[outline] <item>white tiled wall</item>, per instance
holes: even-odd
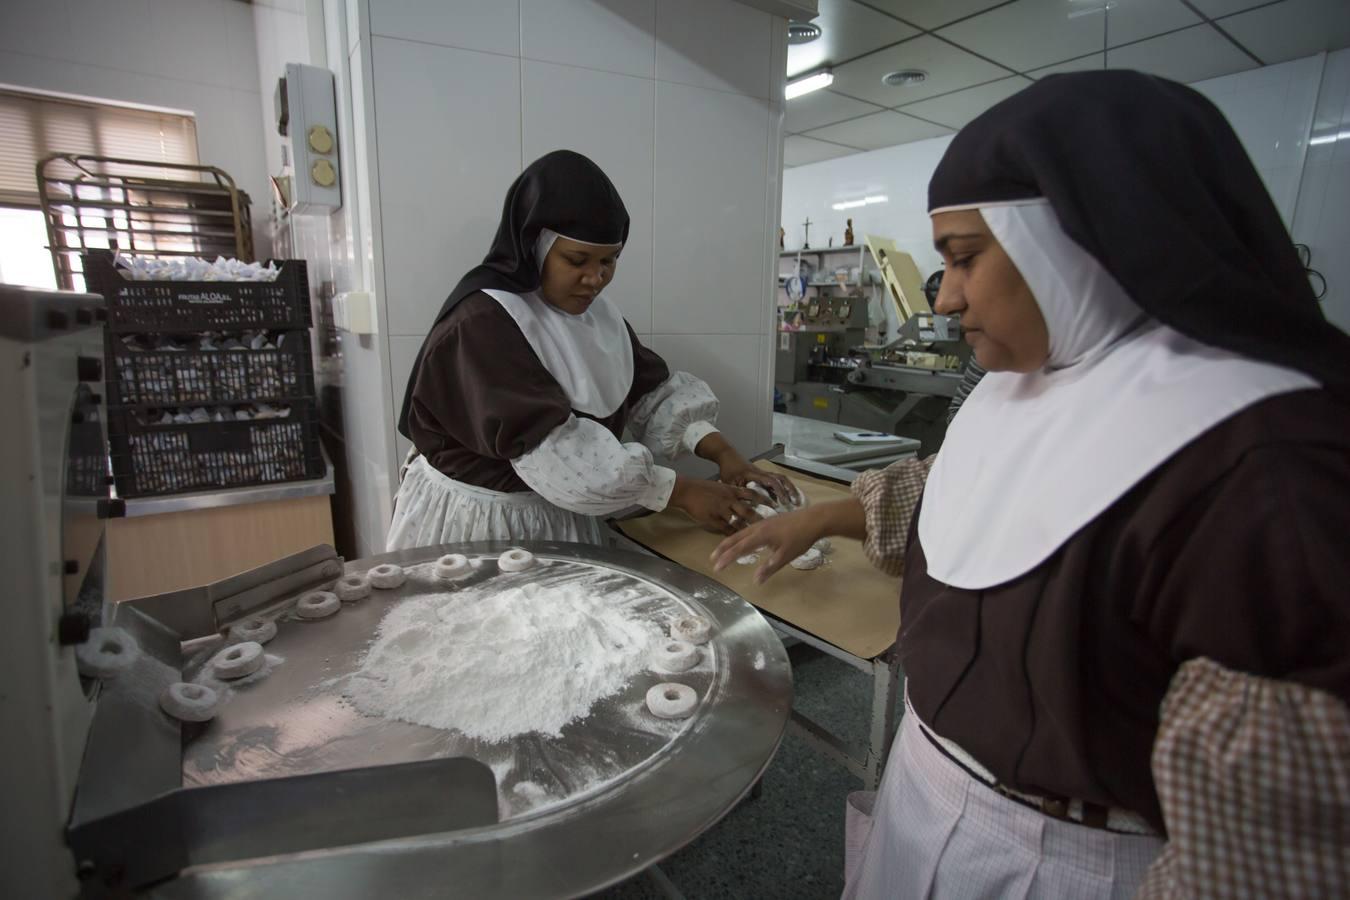
[[[1325,277],[1328,289],[1322,303],[1327,317],[1345,331],[1350,331],[1350,233],[1350,50],[1340,50],[1326,57],[1294,219],[1294,237],[1312,249],[1312,266]]]
[[[374,106],[386,272],[385,283],[390,333],[404,335],[424,334],[458,276],[481,261],[498,223],[504,189],[521,169],[520,64],[517,58],[377,36],[373,37]]]
[[[1350,246],[1350,88],[1350,50],[1325,56],[1316,56],[1198,82],[1192,85],[1215,102],[1232,124],[1296,240],[1313,247],[1314,266],[1328,276],[1329,290],[1323,306],[1329,317],[1343,328],[1350,327],[1350,262],[1344,249]],[[893,238],[899,247],[912,255],[924,276],[940,267],[940,258],[932,248],[926,201],[927,184],[951,137],[941,137],[795,167],[784,172],[782,219],[788,249],[802,246],[804,219],[811,217],[811,246],[820,248],[831,236],[840,244],[848,216],[853,218],[855,235],[873,233]],[[831,203],[878,195],[888,196],[888,202],[844,211],[831,210]],[[1309,145],[1309,135],[1320,143]]]
[[[805,235],[804,221],[810,217],[810,247],[824,247],[832,237],[835,246],[842,245],[848,218],[852,219],[856,242],[861,242],[866,233],[892,238],[899,249],[913,256],[921,271],[926,274],[941,266],[940,256],[934,251],[927,212],[927,183],[950,142],[949,135],[787,169],[783,174],[782,223],[785,249],[802,248]],[[868,197],[886,196],[886,202],[840,211],[832,210],[832,204]]]
[[[1287,226],[1292,224],[1309,132],[1321,80],[1323,59],[1320,55],[1198,82],[1192,86],[1211,99],[1229,120],[1266,185]]]
[[[767,330],[763,303],[737,302],[732,298],[757,298],[764,283],[760,264],[769,242],[762,213],[768,179],[765,135],[769,128],[768,103],[760,98],[658,81],[656,90],[655,237],[653,333],[758,334]]]
[[[382,550],[405,442],[394,427],[415,356],[445,296],[463,273],[481,260],[495,231],[507,187],[525,165],[552,149],[572,148],[595,159],[617,184],[633,221],[611,294],[639,335],[678,368],[691,370],[710,382],[722,401],[722,425],[748,453],[768,445],[770,415],[771,224],[778,218],[782,104],[767,99],[786,67],[781,21],[730,0],[516,0],[489,3],[460,0],[322,0],[327,62],[339,81],[344,208],[329,220],[331,252],[310,243],[339,290],[368,289],[377,295],[379,334],[342,337],[342,397],[358,548],[362,555]]]
[[[652,329],[653,271],[653,167],[656,84],[651,78],[621,76],[568,65],[559,65],[526,59],[522,62],[523,134],[522,159],[527,163],[557,148],[569,148],[587,155],[601,166],[618,188],[630,215],[630,234],[608,295],[616,302],[636,332],[647,333]],[[649,64],[654,39],[647,35]],[[490,187],[495,194],[504,193],[499,182]]]
[[[5,0],[0,3],[0,84],[187,111],[196,115],[200,161],[226,170],[252,198],[256,248],[260,256],[268,251],[264,229],[269,193],[263,143],[258,139],[260,94],[251,6],[230,0]]]

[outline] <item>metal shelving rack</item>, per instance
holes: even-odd
[[[59,287],[70,290],[82,289],[75,279],[82,276],[80,255],[92,249],[108,249],[137,257],[224,256],[251,262],[254,258],[249,198],[226,172],[216,167],[133,160],[77,154],[52,154],[38,162],[36,174],[53,263]]]
[[[787,283],[801,271],[802,257],[814,257],[818,264],[810,280],[806,282],[809,297],[813,294],[818,297],[838,296],[832,291],[823,291],[822,288],[838,288],[849,290],[852,295],[861,297],[864,303],[869,303],[880,280],[879,274],[871,262],[865,242],[837,247],[789,249],[778,251],[778,260],[793,259],[792,272],[785,272],[780,268],[777,274],[779,291],[786,291]],[[850,268],[856,266],[859,277],[842,279],[824,275],[826,257],[837,257],[848,254],[855,258],[849,261]],[[800,305],[789,293],[785,299],[780,299],[777,308],[780,322],[800,312]],[[873,280],[868,280],[869,273],[873,276]]]

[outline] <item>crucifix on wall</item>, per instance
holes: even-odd
[[[810,249],[809,240],[809,228],[811,224],[809,217],[809,215],[804,222],[804,236],[803,249]]]

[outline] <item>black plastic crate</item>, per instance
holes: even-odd
[[[131,409],[109,409],[109,436],[114,477],[119,497],[127,498],[261,485],[323,477],[324,469],[316,411],[313,401],[291,403],[289,415],[283,418],[165,425],[149,424],[156,413]]]
[[[189,281],[137,281],[124,278],[115,265],[111,251],[92,251],[82,256],[87,290],[105,296],[108,329],[121,333],[184,333],[220,331],[308,329],[312,323],[306,264],[303,260],[280,261],[278,278],[273,282]]]
[[[134,336],[105,332],[108,364],[106,382],[111,405],[118,406],[141,405],[166,406],[209,406],[255,402],[273,402],[314,397],[315,389],[309,333],[297,331],[272,335],[281,344],[274,349],[186,350],[172,349],[132,349],[137,345]],[[217,337],[214,342],[223,343],[227,338]]]

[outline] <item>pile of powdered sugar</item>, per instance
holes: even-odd
[[[595,703],[621,690],[633,676],[647,667],[652,644],[664,638],[656,623],[642,619],[585,579],[552,585],[531,584],[499,590],[467,590],[418,597],[400,602],[386,614],[363,661],[342,690],[363,713],[444,729],[455,729],[470,737],[494,742],[531,731],[557,737],[566,724],[585,717]]]

